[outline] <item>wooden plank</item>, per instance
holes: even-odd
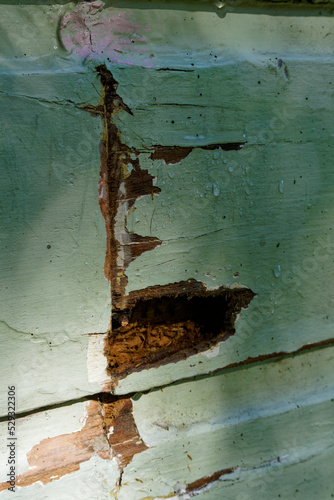
[[[333,483],[328,481],[330,464],[333,459],[333,448],[329,447],[319,454],[307,457],[304,462],[300,462],[296,464],[283,464],[274,462],[269,471],[266,466],[260,467],[258,471],[238,471],[212,484],[197,490],[197,498],[208,500],[219,500],[223,497],[227,500],[232,500],[236,498],[245,499],[254,499],[269,496],[275,492],[277,498],[300,498],[312,500],[319,495],[323,498],[333,498]],[[188,495],[178,495],[170,498],[184,500]]]
[[[5,386],[17,383],[22,390],[18,403],[19,411],[78,397],[87,393],[99,392],[101,386],[88,383],[86,365],[88,334],[107,331],[110,320],[110,287],[103,273],[106,243],[104,222],[98,204],[99,159],[98,145],[101,125],[87,113],[75,107],[74,101],[78,96],[68,87],[87,87],[90,99],[91,78],[80,74],[71,74],[64,85],[58,76],[48,74],[30,77],[0,77],[0,87],[7,92],[0,94],[3,122],[1,139],[1,273],[2,277],[0,338],[2,357],[2,379]],[[47,94],[47,88],[57,91],[59,102],[51,91]],[[73,103],[66,103],[65,92]],[[6,407],[1,405],[1,416]]]
[[[90,333],[107,329],[109,321],[108,299],[109,287],[103,275],[103,267],[105,248],[105,230],[98,203],[98,151],[85,142],[86,135],[98,144],[101,125],[86,113],[74,109],[63,111],[60,107],[44,105],[37,100],[23,99],[3,95],[2,102],[6,133],[2,136],[3,148],[1,195],[2,205],[2,235],[3,253],[2,272],[6,278],[2,292],[2,320],[12,328],[30,335]],[[94,303],[89,299],[90,291],[94,296]]]
[[[66,499],[91,498],[95,496],[102,499],[109,498],[109,490],[113,489],[119,474],[117,464],[112,460],[105,460],[101,455],[106,446],[103,437],[103,428],[97,425],[99,420],[91,428],[86,437],[86,441],[91,440],[91,450],[83,438],[75,441],[75,437],[83,434],[88,417],[89,405],[84,402],[36,413],[17,420],[17,437],[16,458],[17,476],[23,474],[32,462],[36,465],[30,469],[33,476],[37,467],[35,459],[39,452],[39,443],[41,449],[54,439],[60,444],[54,449],[48,449],[48,454],[43,456],[42,463],[50,463],[54,465],[49,476],[54,478],[47,484],[42,484],[49,479],[44,471],[34,480],[32,486],[18,488],[15,493],[21,498],[51,498],[56,497]],[[7,463],[7,422],[1,424],[1,464]],[[5,482],[8,466],[2,465],[1,470],[1,483]],[[12,492],[1,488],[1,496],[9,499]],[[61,436],[66,436],[65,447],[65,455],[60,445]],[[71,468],[73,455],[78,457],[78,463]],[[71,473],[63,475],[62,470],[67,468]],[[71,443],[71,436],[76,444]],[[96,420],[99,415],[94,415]],[[96,453],[100,449],[100,455]]]
[[[134,403],[134,414],[140,434],[150,449],[135,456],[123,474],[119,499],[131,498],[136,499],[166,497],[174,491],[182,499],[182,491],[201,478],[207,478],[202,484],[214,482],[207,477],[221,470],[221,484],[218,491],[223,495],[235,494],[235,490],[242,495],[247,495],[247,485],[263,483],[259,491],[265,495],[270,491],[294,492],[299,484],[303,485],[305,470],[322,462],[322,453],[332,454],[331,422],[334,410],[331,391],[331,380],[332,348],[301,355],[289,360],[265,364],[234,371],[220,376],[165,388],[142,397]],[[329,474],[330,463],[322,471],[327,478],[326,491],[334,487]],[[307,482],[313,481],[311,492],[316,490],[318,482],[313,472]],[[157,483],[155,469],[161,479]],[[205,498],[211,498],[209,490]],[[304,468],[304,462],[311,463]],[[144,481],[139,483],[136,478]]]
[[[235,369],[220,375],[200,378],[189,382],[176,384],[145,394],[139,394],[130,401],[128,431],[124,434],[125,413],[121,409],[122,419],[117,420],[114,409],[108,418],[108,406],[128,404],[126,398],[104,403],[92,401],[49,410],[18,419],[17,434],[20,442],[19,453],[20,480],[30,482],[18,491],[23,498],[30,498],[35,491],[43,491],[44,495],[52,497],[67,488],[70,480],[79,489],[85,470],[98,482],[99,493],[105,499],[106,489],[119,500],[127,499],[162,498],[174,493],[180,498],[187,498],[186,494],[195,491],[207,498],[217,490],[227,495],[237,490],[242,496],[249,486],[258,484],[261,492],[274,491],[280,481],[281,487],[275,491],[282,494],[304,488],[304,474],[312,467],[322,467],[322,477],[330,478],[330,461],[325,468],[323,458],[332,454],[333,445],[332,424],[334,405],[332,396],[333,348],[323,348],[288,358]],[[137,430],[136,442],[144,442],[147,448],[140,449],[124,463],[121,446],[133,438],[129,434],[132,417]],[[33,460],[46,447],[48,451],[43,466],[43,490],[28,477],[38,472]],[[72,462],[77,470],[70,469],[60,472],[57,467],[68,467],[63,455],[68,447],[67,455],[75,453],[75,458]],[[1,431],[2,441],[6,439],[7,422],[3,422]],[[109,460],[103,456],[110,449],[117,459]],[[318,483],[313,472],[307,482],[312,479],[312,492]],[[121,487],[116,487],[121,473],[116,468],[122,464]],[[330,491],[334,484],[328,479],[325,491]],[[100,418],[105,420],[106,428],[97,425]],[[91,493],[90,485],[82,498],[88,498]],[[89,432],[94,434],[94,439],[88,441]],[[100,476],[96,475],[100,467]]]
[[[156,180],[156,185],[162,189],[158,197],[139,199],[127,219],[128,229],[142,235],[157,237],[164,243],[151,252],[143,254],[131,263],[127,272],[129,279],[127,291],[132,292],[150,285],[170,283],[194,277],[212,287],[242,283],[257,293],[248,310],[241,312],[235,336],[221,346],[221,355],[208,362],[206,356],[193,358],[174,368],[160,368],[153,373],[157,384],[184,377],[191,366],[193,374],[203,373],[253,357],[279,352],[292,352],[307,344],[316,343],[333,338],[333,324],[331,318],[331,281],[326,279],[333,274],[332,260],[331,187],[332,183],[330,135],[332,119],[328,111],[332,105],[330,87],[332,70],[320,61],[318,75],[328,75],[312,88],[311,82],[318,79],[306,60],[290,61],[291,81],[269,64],[259,72],[258,66],[241,65],[198,71],[203,89],[207,89],[206,100],[213,105],[208,114],[188,101],[192,93],[192,73],[176,73],[171,77],[157,76],[158,81],[167,80],[170,88],[182,88],[182,101],[187,103],[186,109],[176,105],[164,107],[161,103],[154,106],[152,124],[143,143],[147,149],[157,143],[167,146],[174,134],[174,144],[186,147],[184,127],[187,115],[194,119],[188,135],[200,144],[174,165],[162,159],[153,161],[150,153],[140,155],[141,163]],[[150,387],[149,374],[145,372],[120,381],[117,391],[125,393]],[[223,143],[232,139],[248,141],[240,151],[208,150],[201,148],[201,144]],[[212,109],[223,114],[236,102],[227,124],[213,117],[216,127],[212,131],[208,126]],[[133,132],[141,121],[142,111],[133,117],[127,116],[120,127],[133,123]],[[218,79],[227,92],[216,93],[212,90]],[[196,139],[195,128],[203,134],[203,139]],[[230,136],[229,126],[235,126],[234,136]],[[166,96],[167,83],[159,98]],[[240,86],[250,90],[245,94],[239,90]],[[257,77],[262,84],[253,88]],[[154,91],[148,87],[148,96]]]
[[[0,94],[4,119],[2,126],[1,271],[4,276],[0,338],[2,375],[0,439],[1,482],[6,482],[7,452],[7,385],[17,384],[18,495],[23,498],[116,498],[120,500],[158,498],[245,498],[274,496],[311,498],[332,496],[333,414],[332,388],[333,358],[331,196],[333,181],[330,144],[333,125],[332,76],[333,33],[328,4],[282,9],[282,3],[220,5],[206,2],[116,2],[110,5],[95,2],[63,5],[1,4],[0,41],[4,49],[0,61]],[[190,358],[183,349],[184,360],[166,364],[162,353],[158,368],[144,369],[139,362],[114,390],[106,372],[105,341],[110,320],[110,287],[103,273],[106,244],[105,226],[98,204],[99,165],[113,152],[116,174],[101,182],[101,203],[108,230],[108,246],[113,236],[117,255],[108,255],[133,302],[148,286],[169,287],[179,281],[177,298],[185,280],[192,277],[212,291],[226,285],[232,298],[242,285],[257,293],[247,310],[241,310],[234,337]],[[150,346],[151,326],[133,339]],[[143,236],[155,249],[138,256]],[[105,198],[104,189],[119,188],[114,198]],[[127,329],[128,316],[115,319]],[[106,215],[114,217],[112,234]],[[113,283],[113,296],[118,292],[117,278]],[[2,483],[4,499],[11,494]],[[127,304],[128,295],[117,298]]]
[[[127,229],[145,236],[155,235],[165,244],[131,262],[128,272],[128,293],[155,284],[160,285],[193,277],[213,287],[241,282],[258,294],[247,311],[242,311],[235,336],[222,346],[220,356],[214,351],[180,363],[131,376],[119,384],[118,394],[150,388],[153,379],[157,385],[224,367],[253,357],[298,349],[307,343],[318,343],[332,337],[330,289],[321,285],[331,274],[330,193],[332,182],[328,141],[332,123],[330,42],[330,19],[313,16],[311,40],[307,30],[309,17],[256,16],[243,12],[220,19],[209,6],[206,12],[184,11],[183,31],[179,31],[179,11],[157,8],[150,13],[151,28],[145,45],[155,44],[153,67],[128,66],[120,62],[108,63],[119,83],[119,93],[134,115],[120,112],[115,120],[124,141],[140,153],[140,165],[156,177],[162,193],[151,201],[147,196],[135,202],[135,210],[127,217]],[[96,107],[100,91],[97,75],[93,74],[97,61],[91,60],[84,69],[77,58],[67,55],[61,46],[48,58],[48,43],[56,31],[55,19],[81,6],[49,8],[46,18],[39,6],[12,7],[8,11],[7,21],[17,22],[26,10],[32,15],[32,32],[40,27],[44,34],[39,44],[29,43],[30,55],[38,59],[43,74],[21,68],[19,74],[16,59],[24,60],[22,41],[12,41],[12,51],[5,56],[14,62],[12,74],[4,67],[2,78],[2,100],[7,119],[4,137],[13,148],[5,153],[6,163],[19,167],[19,177],[5,166],[3,203],[14,196],[16,188],[22,190],[13,207],[3,207],[8,241],[5,273],[16,269],[5,292],[3,321],[13,329],[39,338],[45,346],[34,349],[60,378],[69,362],[64,357],[58,367],[52,352],[46,357],[46,344],[56,335],[49,345],[56,350],[57,338],[72,340],[81,334],[104,332],[108,329],[110,300],[107,282],[103,279],[104,227],[96,201],[96,186],[100,121],[79,108],[89,103]],[[84,367],[86,352],[70,349],[69,359],[80,365],[81,387],[65,384],[53,403],[76,397],[89,387]],[[176,165],[150,159],[156,144],[166,146],[180,145],[194,149]],[[241,140],[247,143],[240,151],[206,150],[199,146]],[[169,52],[156,35],[155,19],[159,15],[172,29],[167,36]],[[143,28],[150,14],[145,9],[133,9],[126,14]],[[121,6],[91,13],[92,17],[123,15]],[[91,386],[90,392],[98,392],[107,378],[99,368],[99,375],[90,375],[100,384]],[[203,28],[210,26],[206,39],[195,37],[195,23]],[[49,205],[37,229],[35,221],[44,203]],[[35,152],[29,155],[26,169],[26,146],[34,144]],[[30,116],[36,116],[36,130],[29,132]],[[49,243],[52,226],[59,250]],[[71,38],[64,24],[61,35],[68,44]],[[217,49],[207,60],[205,54],[210,44]],[[196,42],[191,53],[187,51],[189,37]],[[50,152],[51,158],[48,174],[44,163]],[[35,376],[44,388],[44,372]],[[318,293],[314,294],[308,284],[317,283]],[[47,405],[51,398],[35,394]],[[59,251],[55,260],[48,257],[54,250]],[[265,33],[263,41],[254,35],[259,32]],[[252,52],[247,49],[249,39],[253,42]],[[103,357],[103,346],[100,342],[99,358]],[[82,212],[87,223],[82,230]],[[29,311],[17,316],[16,309]],[[87,340],[79,339],[79,345],[87,345]],[[59,72],[49,73],[55,64]],[[7,328],[4,324],[3,335],[6,341]],[[51,196],[57,205],[48,204]],[[277,45],[278,33],[283,44]]]

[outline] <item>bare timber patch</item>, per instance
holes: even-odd
[[[101,394],[94,399],[90,401],[86,409],[86,419],[83,427],[80,431],[44,439],[35,445],[27,455],[29,468],[16,478],[16,486],[25,487],[39,482],[45,484],[58,479],[79,469],[81,463],[88,461],[94,454],[107,461],[115,456],[121,473],[124,467],[130,463],[134,455],[147,449],[138,432],[134,419],[131,398],[113,398],[109,395]],[[8,482],[0,483],[0,492],[8,488]]]

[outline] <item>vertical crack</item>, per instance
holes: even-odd
[[[99,187],[99,197],[100,207],[106,224],[107,238],[107,247],[104,271],[107,278],[111,282],[112,305],[116,308],[125,306],[124,297],[127,280],[125,271],[130,262],[144,251],[151,250],[162,243],[158,238],[142,236],[128,232],[126,228],[126,215],[135,202],[140,196],[159,194],[160,188],[152,185],[154,177],[140,167],[137,151],[123,143],[119,130],[114,122],[114,118],[120,111],[124,111],[132,115],[132,112],[117,93],[118,83],[104,64],[95,68],[100,77],[102,90],[101,101],[96,108],[89,107],[85,108],[92,113],[100,115],[102,119],[103,129],[100,146],[101,162],[101,173]]]

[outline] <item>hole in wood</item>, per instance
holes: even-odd
[[[191,355],[204,351],[233,335],[235,331],[235,320],[241,309],[247,307],[255,294],[248,288],[233,288],[221,287],[215,290],[207,290],[204,284],[193,280],[162,286],[150,287],[144,290],[134,292],[127,296],[127,308],[115,310],[112,319],[112,330],[109,335],[106,348],[106,353],[108,360],[108,369],[111,376],[115,375],[124,376],[130,372],[187,358]]]

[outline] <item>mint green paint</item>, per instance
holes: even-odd
[[[109,322],[109,286],[103,275],[103,268],[105,248],[105,229],[98,203],[99,158],[98,145],[101,128],[98,120],[93,121],[88,113],[69,107],[45,104],[33,99],[15,98],[3,96],[2,173],[1,193],[2,216],[3,272],[6,276],[1,301],[3,306],[2,319],[8,326],[19,331],[37,335],[64,333],[70,337],[80,334],[106,330]]]
[[[27,455],[33,447],[47,437],[51,439],[62,434],[69,434],[77,432],[83,427],[85,410],[88,403],[81,402],[74,405],[45,411],[40,411],[32,416],[30,415],[20,418],[18,422],[17,434],[25,437],[20,446],[21,447],[17,447],[17,461],[19,474],[21,474],[29,468],[29,463],[27,459]],[[1,438],[0,444],[1,448],[0,456],[0,460],[2,464],[6,463],[6,456],[7,452],[6,448],[7,434],[7,422],[0,422]],[[6,482],[6,468],[2,466],[0,474],[0,482]]]
[[[222,469],[235,468],[235,472],[227,474],[200,495],[207,499],[226,498],[267,498],[272,491],[280,494],[282,498],[294,498],[295,489],[310,490],[306,497],[311,499],[316,489],[324,495],[320,498],[329,498],[334,489],[331,479],[331,461],[333,446],[332,424],[334,411],[331,387],[334,357],[332,347],[302,353],[294,357],[241,367],[219,375],[176,384],[135,397],[133,401],[135,419],[140,435],[150,448],[134,457],[123,473],[122,486],[118,494],[114,492],[118,475],[115,461],[100,460],[97,456],[80,465],[80,470],[42,487],[38,484],[18,490],[19,498],[44,497],[53,498],[81,498],[85,500],[93,497],[141,500],[145,498],[158,498],[176,491],[181,492],[174,498],[184,499],[182,489],[191,482]],[[84,403],[76,403],[67,407],[44,411],[19,420],[21,452],[28,450],[43,437],[78,431],[84,423]],[[21,465],[23,471],[25,462],[22,458]]]
[[[0,42],[3,49],[0,60],[1,142],[1,194],[0,198],[2,275],[0,339],[3,388],[12,382],[18,385],[18,409],[23,412],[101,391],[99,383],[89,383],[87,366],[88,334],[107,331],[110,315],[110,290],[103,274],[106,235],[98,203],[100,121],[81,109],[83,105],[99,103],[100,86],[94,68],[105,61],[119,83],[118,91],[134,115],[120,113],[116,119],[123,141],[140,152],[141,166],[156,176],[161,195],[138,200],[128,219],[128,230],[159,237],[164,244],[134,261],[128,269],[128,291],[195,277],[210,287],[247,285],[258,294],[247,311],[241,311],[235,335],[216,349],[171,365],[135,373],[120,382],[117,393],[138,392],[199,374],[207,376],[134,398],[134,413],[139,432],[150,448],[134,458],[124,471],[118,500],[137,500],[176,493],[174,498],[187,500],[181,489],[189,483],[224,468],[237,468],[197,496],[204,500],[270,498],[281,493],[281,498],[316,498],[327,499],[333,494],[332,469],[333,452],[332,347],[315,350],[279,361],[249,365],[208,378],[207,373],[252,356],[292,350],[333,337],[332,303],[333,287],[332,189],[334,182],[330,145],[333,126],[332,73],[332,19],[305,8],[259,15],[259,8],[235,8],[235,13],[222,11],[212,2],[118,2],[101,6],[92,16],[97,22],[110,11],[145,28],[145,54],[127,52],[126,58],[133,66],[109,63],[99,50],[97,60],[85,60],[66,51],[58,28],[61,17],[78,11],[78,3],[35,5],[25,1],[20,4],[0,4]],[[115,461],[102,461],[94,457],[75,472],[45,486],[39,484],[17,491],[18,498],[113,498],[118,473]],[[22,420],[21,449],[28,450],[36,428],[41,436],[61,434],[76,421],[83,403],[75,403],[64,410],[54,409]],[[246,140],[243,150],[226,152],[197,149],[175,166],[148,159],[155,144],[192,146]],[[0,415],[6,414],[6,391],[2,391]]]
[[[9,1],[0,3],[0,42],[2,49],[0,59],[0,73],[15,74],[22,73],[27,74],[38,73],[46,71],[67,71],[76,66],[79,70],[81,62],[73,60],[65,51],[58,37],[58,27],[59,19],[70,9],[74,8],[75,3],[49,2],[39,4],[24,0],[16,3]]]
[[[196,498],[200,500],[234,500],[237,498],[243,500],[249,500],[272,497],[274,494],[278,498],[290,499],[295,498],[301,498],[309,500],[313,500],[319,498],[329,499],[333,497],[333,485],[327,480],[330,475],[330,465],[333,461],[334,456],[332,447],[328,447],[324,451],[305,457],[305,461],[292,464],[286,463],[274,463],[269,471],[266,465],[258,468],[258,470],[243,470],[235,473],[218,481],[205,491],[201,492]],[[171,497],[182,500],[188,498],[185,496]]]
[[[116,497],[112,497],[119,474],[117,463],[113,460],[104,460],[97,455],[92,457],[89,461],[81,463],[79,470],[63,477],[58,481],[53,481],[45,485],[38,483],[34,485],[21,489],[16,492],[16,497],[22,499],[37,498],[35,499],[58,498],[65,500],[89,500],[93,499],[104,500],[109,500]],[[5,500],[12,498],[6,493],[2,496]]]
[[[157,236],[164,243],[152,252],[144,254],[130,264],[128,291],[195,277],[211,287],[241,284],[249,287],[258,294],[247,311],[241,313],[235,336],[221,346],[221,355],[208,361],[206,357],[197,356],[175,368],[163,367],[148,373],[130,376],[119,384],[118,393],[150,388],[152,376],[158,386],[165,375],[168,382],[189,374],[206,373],[209,365],[211,370],[252,357],[273,352],[292,351],[306,344],[333,337],[333,322],[331,302],[333,277],[332,188],[334,182],[330,144],[333,124],[332,69],[328,60],[322,57],[322,46],[318,46],[319,59],[314,59],[308,44],[303,58],[296,53],[283,61],[281,49],[257,60],[229,63],[224,66],[196,69],[195,73],[145,71],[152,74],[138,96],[140,104],[133,107],[134,117],[119,115],[119,123],[125,137],[132,136],[134,148],[147,149],[153,144],[190,146],[242,140],[248,142],[241,151],[208,151],[197,148],[177,164],[167,166],[163,160],[151,161],[147,152],[140,155],[142,166],[155,176],[162,193],[153,199],[143,198],[136,202],[135,208],[128,217],[128,229],[139,234]],[[125,102],[128,94],[128,82],[121,89]],[[202,98],[206,106],[199,106]]]
[[[40,335],[14,330],[1,322],[0,327],[1,377],[3,389],[0,394],[0,417],[4,417],[8,412],[7,385],[13,385],[17,386],[17,394],[16,409],[18,413],[35,409],[44,406],[61,403],[101,391],[98,383],[89,383],[87,371],[87,363],[88,335],[71,335],[63,333],[45,333]]]
[[[130,498],[134,500],[167,495],[175,490],[185,488],[186,484],[217,471],[234,467],[238,469],[235,473],[224,476],[219,490],[229,495],[229,488],[238,488],[238,495],[230,498],[247,498],[247,483],[258,484],[260,498],[267,498],[268,491],[280,492],[278,476],[280,478],[282,491],[289,491],[289,495],[281,498],[294,498],[292,494],[299,484],[314,482],[312,492],[318,484],[315,473],[308,477],[304,477],[304,468],[301,463],[311,461],[333,448],[332,423],[334,408],[330,389],[333,369],[333,347],[307,353],[285,360],[243,367],[209,378],[173,385],[143,396],[134,403],[134,414],[140,434],[149,447],[147,451],[135,456],[123,475],[119,500]],[[329,474],[330,462],[321,472],[323,478],[327,478],[327,483],[322,485],[320,491],[330,491],[334,487]],[[139,483],[135,478],[144,479],[144,484]],[[237,486],[239,482],[245,482],[245,487]],[[255,498],[255,492],[249,498]],[[212,498],[208,492],[206,498]]]
[[[163,284],[193,277],[207,283],[208,287],[241,283],[258,294],[247,311],[243,311],[237,325],[237,334],[221,346],[221,356],[208,361],[204,356],[202,366],[198,365],[199,356],[172,369],[165,367],[154,371],[154,379],[159,384],[165,372],[167,382],[189,374],[187,366],[196,364],[191,373],[206,373],[209,363],[212,370],[260,354],[295,350],[305,344],[333,337],[333,323],[331,302],[333,277],[332,195],[333,177],[330,147],[332,124],[332,100],[330,96],[330,70],[326,64],[309,69],[309,63],[298,63],[297,76],[290,70],[291,83],[277,81],[278,77],[267,69],[256,75],[254,67],[248,79],[248,87],[253,90],[252,77],[256,86],[253,99],[239,91],[238,86],[230,86],[228,99],[222,95],[219,110],[225,111],[224,101],[237,103],[234,121],[232,111],[227,124],[239,124],[239,134],[235,133],[233,139],[238,141],[242,135],[248,144],[240,151],[221,152],[196,149],[177,165],[166,165],[161,161],[152,162],[147,154],[141,154],[141,164],[157,177],[156,183],[163,191],[153,199],[140,199],[128,219],[128,228],[138,234],[157,236],[165,243],[149,254],[144,254],[129,266],[129,291],[155,284]],[[202,109],[188,106],[178,126],[178,115],[164,113],[151,127],[162,131],[163,144],[171,144],[168,136],[176,125],[176,143],[185,145],[183,125],[188,116],[195,116],[190,135],[194,134],[196,125],[206,133],[208,142],[219,142],[220,129],[211,132]],[[119,392],[151,387],[150,375],[143,373],[120,382]],[[215,82],[213,73],[203,73],[203,88],[210,88],[211,82]],[[267,72],[270,76],[264,95],[258,91],[257,77],[263,83]],[[226,135],[222,124],[221,141],[231,140],[231,135]],[[217,79],[223,82],[227,71],[217,71]],[[261,102],[267,99],[272,115]],[[304,83],[304,75],[309,73],[310,83]]]
[[[1,249],[0,334],[2,377],[3,388],[15,382],[18,388],[17,411],[23,411],[80,397],[100,390],[99,383],[88,383],[87,364],[88,333],[107,331],[110,319],[110,287],[103,273],[106,244],[105,224],[98,205],[98,188],[100,161],[99,148],[101,121],[93,118],[80,108],[88,104],[96,105],[99,101],[100,84],[96,74],[68,55],[56,41],[59,18],[71,5],[1,5],[0,38],[2,49],[0,64],[0,102],[2,122],[0,128],[1,185],[0,208],[1,231],[0,244]],[[0,415],[6,414],[7,403],[4,391],[1,396]]]

